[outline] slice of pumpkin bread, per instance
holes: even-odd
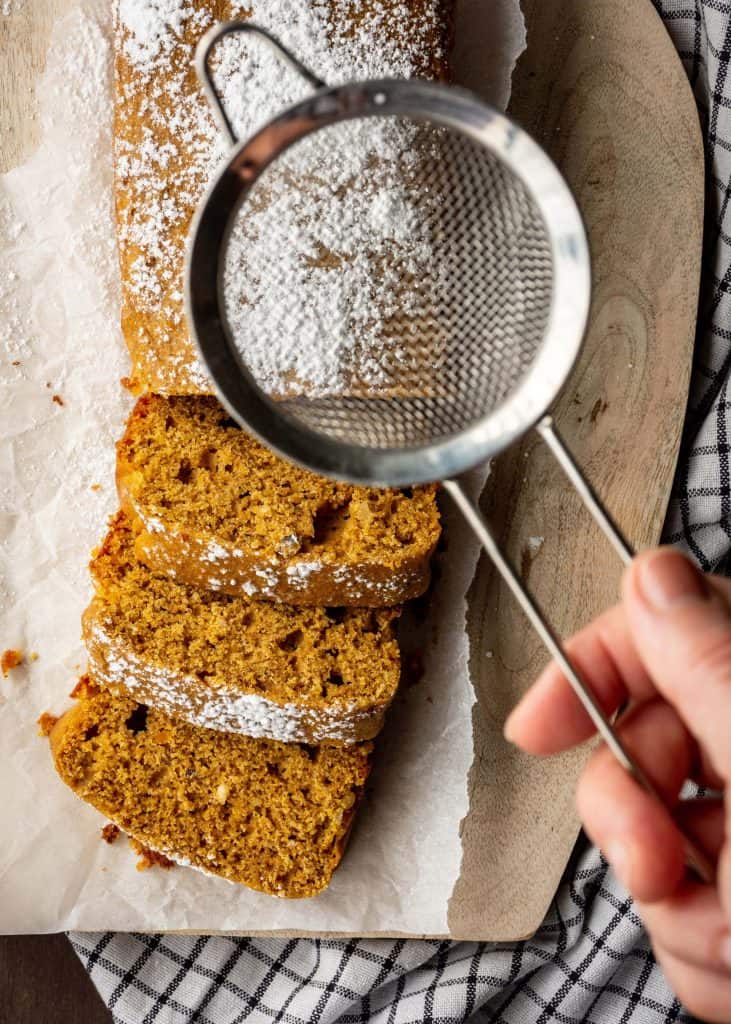
[[[143,845],[174,860],[278,897],[309,897],[326,888],[342,856],[369,767],[371,744],[311,747],[218,732],[189,725],[132,699],[87,685],[79,688],[84,694],[54,725],[49,738],[58,775],[74,792]]]
[[[326,741],[349,743],[372,738],[381,728],[384,714],[396,691],[400,674],[400,655],[394,632],[397,609],[303,608],[204,591],[153,574],[134,556],[134,531],[122,511],[112,520],[107,536],[90,563],[96,594],[84,616],[83,625],[93,678],[104,685],[129,691],[134,697],[197,725],[283,741],[315,743]]]
[[[356,487],[331,481],[282,461],[239,428],[214,398],[148,396],[138,400],[118,447],[117,482],[122,507],[141,525],[136,538],[136,555],[153,570],[198,587],[303,605],[384,607],[398,604],[424,593],[430,580],[430,561],[441,531],[434,486],[400,490]]]

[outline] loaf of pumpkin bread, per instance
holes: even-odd
[[[173,394],[211,392],[211,384],[199,362],[187,328],[183,307],[183,274],[186,242],[193,214],[228,145],[216,126],[193,67],[194,48],[205,31],[216,21],[246,17],[274,33],[312,70],[331,85],[354,79],[390,77],[446,78],[452,0],[373,0],[359,4],[344,0],[293,3],[289,0],[169,0],[164,4],[117,0],[115,28],[115,188],[117,229],[122,277],[122,327],[132,361],[131,389]],[[312,297],[322,324],[332,325],[331,310],[347,307],[345,378],[356,378],[366,389],[379,383],[372,347],[379,339],[378,323],[392,315],[393,276],[414,281],[431,272],[434,262],[418,231],[411,237],[398,175],[398,161],[412,159],[413,131],[406,126],[375,125],[377,160],[384,171],[369,188],[344,189],[350,229],[339,214],[318,214],[319,195],[312,175],[298,185],[315,212],[300,245],[266,247],[250,236],[244,245],[257,251],[234,269],[237,280],[251,273],[251,287],[244,297],[242,330],[264,358],[282,341],[292,370],[304,385],[316,383],[295,362],[304,345],[303,338],[282,338],[271,317],[276,313],[278,282],[285,297],[300,286]],[[226,39],[213,56],[216,84],[240,137],[245,138],[287,106],[304,97],[310,87],[262,44],[239,36]],[[326,199],[352,178],[350,160],[371,167],[369,141],[354,140],[327,150],[327,171],[333,185]],[[294,184],[273,220],[287,232],[286,218]],[[328,349],[327,366],[321,358],[317,371],[328,374],[335,369],[336,353]],[[390,274],[385,280],[380,250],[385,247]],[[333,243],[332,228],[343,235]]]

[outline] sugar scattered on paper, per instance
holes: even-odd
[[[41,707],[51,705],[67,690],[75,663],[81,660],[78,620],[91,588],[87,568],[89,550],[98,539],[114,499],[114,445],[130,400],[120,392],[119,378],[128,365],[119,327],[119,272],[114,231],[111,146],[111,45],[107,29],[92,0],[64,18],[64,31],[54,33],[45,73],[37,84],[41,142],[27,163],[0,176],[0,341],[5,357],[0,368],[0,471],[4,480],[0,502],[0,617],[25,649],[43,649],[44,673],[28,673],[27,707],[14,709],[13,735],[32,727]],[[90,490],[103,481],[104,490]]]

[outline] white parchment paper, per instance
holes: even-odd
[[[106,516],[117,508],[113,482],[114,446],[130,403],[118,381],[129,369],[119,329],[119,285],[112,214],[110,17],[108,0],[78,0],[53,29],[46,70],[37,85],[42,132],[40,147],[27,163],[0,177],[0,648],[22,649],[27,660],[0,682],[0,931],[7,933],[75,929],[241,931],[284,930],[311,932],[446,934],[448,899],[461,867],[460,822],[468,810],[467,777],[473,754],[464,598],[477,560],[477,545],[450,509],[446,510],[447,549],[427,619],[413,621],[410,633],[422,650],[426,672],[418,684],[401,691],[380,741],[372,783],[344,862],[327,893],[308,901],[279,901],[185,868],[137,872],[133,854],[123,839],[111,846],[100,841],[101,816],[78,800],[56,777],[46,741],[37,736],[35,721],[43,710],[61,711],[85,661],[78,620],[91,592],[86,568],[91,548],[102,536]],[[464,0],[458,8],[455,61],[459,79],[501,107],[508,101],[512,68],[526,41],[518,0]]]

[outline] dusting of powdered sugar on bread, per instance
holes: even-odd
[[[423,226],[412,214],[410,197],[404,185],[404,164],[414,160],[414,126],[383,122],[346,126],[341,144],[325,158],[331,176],[326,185],[310,180],[305,189],[269,188],[268,209],[260,209],[260,222],[233,236],[227,261],[227,312],[238,343],[265,389],[280,393],[336,394],[388,390],[403,371],[404,351],[391,344],[386,367],[381,359],[384,329],[400,311],[419,313],[418,291],[408,285],[435,272]],[[173,336],[185,331],[182,297],[185,240],[191,215],[227,150],[190,66],[195,42],[212,22],[213,5],[190,4],[182,0],[118,0],[117,48],[126,70],[117,76],[118,110],[135,103],[140,123],[116,137],[116,171],[125,199],[118,206],[119,241],[127,262],[125,288],[134,309],[157,320],[139,327],[141,342],[153,331],[156,344],[166,344],[166,328],[172,340],[167,357],[171,391],[178,376],[186,389],[211,390],[189,344],[178,344]],[[442,60],[439,3],[428,4],[417,20],[408,3],[373,4],[356,11],[348,0],[256,0],[252,3],[227,5],[230,17],[247,17],[278,35],[300,59],[330,84],[373,77],[411,77],[427,73]],[[221,41],[214,58],[216,84],[240,137],[247,137],[285,107],[301,99],[309,87],[263,44],[236,36]],[[375,176],[364,173],[376,152],[380,170]],[[292,312],[306,309],[308,316],[293,322]]]

